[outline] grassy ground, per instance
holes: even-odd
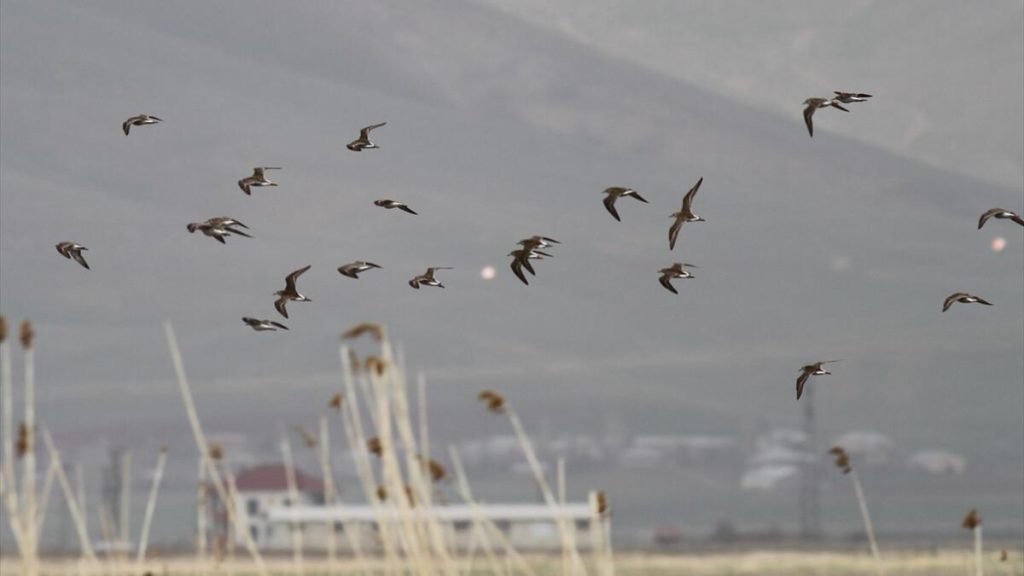
[[[620,576],[673,576],[682,574],[698,576],[844,576],[885,574],[889,576],[962,576],[973,574],[973,557],[964,551],[947,550],[934,553],[906,552],[890,552],[885,556],[881,572],[869,555],[837,552],[808,553],[778,551],[674,555],[627,554],[616,557],[616,574]],[[129,562],[119,566],[104,564],[100,569],[85,573],[109,575],[126,574],[142,575],[148,569],[153,575],[218,574],[248,575],[256,573],[249,562],[211,563],[201,568],[192,559],[180,558],[150,561],[141,571]],[[320,560],[307,559],[301,572],[287,559],[268,559],[268,567],[274,575],[301,574],[308,576],[325,576],[329,574],[356,574],[365,572],[348,560],[339,563],[334,571],[329,572]],[[985,558],[984,573],[988,575],[1024,575],[1024,559],[1019,550],[1011,552],[1007,562],[1000,561],[998,552],[989,552]],[[73,561],[45,561],[41,573],[57,576],[77,574],[79,566]],[[538,574],[549,575],[560,574],[561,566],[557,558],[534,558],[529,561]],[[19,567],[16,559],[8,557],[0,560],[0,572],[3,576],[18,574]],[[482,558],[473,568],[472,574],[487,574]],[[385,573],[385,566],[376,562],[369,572],[380,574]],[[470,570],[470,566],[460,565],[463,570]]]

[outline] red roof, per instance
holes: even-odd
[[[288,491],[286,468],[279,464],[266,464],[247,469],[239,473],[236,479],[236,486],[239,491]],[[320,479],[307,475],[296,468],[295,473],[297,490],[301,492],[323,492],[323,484]]]

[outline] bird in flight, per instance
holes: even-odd
[[[642,197],[634,190],[630,188],[620,187],[610,187],[605,189],[602,193],[606,195],[603,201],[604,205],[608,211],[617,221],[621,221],[615,206],[616,201],[621,197],[632,197],[645,203],[650,203]]]
[[[248,317],[243,317],[242,320],[245,324],[257,331],[275,331],[279,328],[285,330],[289,330],[286,326],[278,322],[265,319],[259,319]]]
[[[561,242],[552,238],[544,236],[536,235],[526,239],[520,240],[517,244],[528,250],[534,250],[538,248],[546,248],[553,247],[554,244],[560,244]]]
[[[65,241],[57,244],[56,247],[57,251],[66,258],[73,259],[86,269],[90,268],[81,252],[84,250],[88,250],[85,246],[72,242]]]
[[[524,247],[511,252],[507,255],[513,257],[510,267],[514,273],[525,285],[530,285],[522,271],[524,268],[532,275],[537,275],[529,261],[531,259],[543,259],[546,257],[553,257],[548,253],[537,250],[528,249]]]
[[[1009,219],[1024,227],[1024,218],[1013,212],[999,208],[992,208],[981,215],[978,225],[978,229],[981,229],[990,218],[994,217],[998,219]]]
[[[253,174],[238,181],[239,188],[247,195],[251,195],[251,187],[279,186],[278,184],[266,178],[265,173],[266,170],[280,170],[280,167],[254,167]]]
[[[413,211],[407,204],[389,199],[381,199],[374,201],[374,205],[388,209],[392,209],[397,208],[413,215],[417,215],[417,212]]]
[[[251,238],[250,235],[234,227],[237,226],[248,229],[248,227],[241,222],[235,219],[227,217],[215,217],[199,223],[194,222],[187,225],[187,229],[191,234],[198,230],[207,236],[215,239],[221,243],[226,244],[225,238],[233,234],[249,238]]]
[[[122,125],[123,131],[126,136],[129,135],[130,129],[133,126],[139,126],[158,123],[162,121],[162,119],[155,116],[144,114],[139,114],[141,115],[134,116],[124,121]]]
[[[358,152],[367,149],[379,148],[379,146],[370,141],[369,136],[370,132],[375,129],[386,125],[386,121],[381,123],[368,126],[361,129],[359,138],[347,144],[347,149]]]
[[[818,362],[804,366],[800,369],[801,373],[796,381],[796,397],[799,401],[805,386],[810,376],[815,375],[831,375],[831,372],[825,370],[824,365],[827,364],[842,361],[840,360],[829,360]]]
[[[287,319],[288,317],[286,305],[289,300],[300,301],[312,301],[309,298],[299,293],[296,287],[296,281],[301,275],[311,268],[311,264],[294,271],[286,277],[286,285],[285,289],[275,292],[278,297],[274,304],[276,310]]]
[[[669,216],[675,219],[669,231],[669,238],[670,250],[673,250],[679,233],[684,223],[688,222],[705,221],[705,219],[697,215],[692,212],[692,202],[703,181],[702,176],[698,181],[687,193],[683,199],[681,210],[672,214]]]
[[[340,274],[354,279],[358,279],[358,274],[374,268],[380,268],[382,267],[372,262],[362,261],[357,261],[343,265],[337,269]]]
[[[980,297],[964,292],[955,292],[946,298],[943,305],[943,312],[947,311],[954,303],[977,303],[989,306],[992,306],[992,304]]]
[[[873,96],[871,94],[847,92],[838,91],[834,91],[835,95],[832,100],[844,103],[848,103],[865,102]]]
[[[697,268],[696,266],[686,263],[678,263],[678,262],[669,267],[659,270],[660,276],[659,281],[663,287],[675,294],[679,294],[670,281],[675,278],[693,278],[694,276],[683,268]]]
[[[450,267],[429,267],[424,274],[419,275],[413,278],[409,282],[410,286],[415,289],[419,289],[420,285],[430,286],[444,288],[444,285],[434,277],[434,272],[438,270],[453,269]]]
[[[849,110],[839,104],[839,100],[833,99],[814,97],[816,98],[810,98],[804,101],[805,106],[803,114],[808,131],[810,136],[813,137],[813,128],[812,117],[816,110],[820,108],[834,107],[844,111],[849,112]]]

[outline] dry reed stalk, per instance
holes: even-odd
[[[2,404],[2,440],[3,446],[2,481],[2,495],[7,518],[21,556],[26,557],[26,537],[22,523],[15,466],[14,445],[13,377],[9,343],[7,341],[7,331],[6,320],[0,315],[0,404]]]
[[[39,534],[42,534],[51,494],[53,484],[56,479],[56,471],[55,467],[56,463],[52,460],[50,460],[44,479],[43,487],[40,492],[42,499],[36,517],[36,529]]]
[[[473,515],[473,523],[482,527],[482,540],[485,552],[495,574],[506,572],[493,554],[493,549],[486,531],[491,531],[507,557],[511,559],[522,571],[530,576],[537,576],[529,564],[521,557],[502,532],[489,519],[484,516],[474,498],[457,449],[453,446],[449,446],[449,453],[456,481],[456,487],[461,498],[470,508]]]
[[[423,459],[418,452],[424,447],[417,448],[412,426],[403,366],[400,362],[392,362],[389,396],[393,398],[394,406],[394,418],[405,449],[407,471],[416,497],[423,505],[415,507],[415,516],[423,521],[416,523],[417,528],[421,528],[426,534],[416,534],[421,541],[427,541],[441,565],[441,570],[445,573],[455,575],[455,570],[441,524],[434,513],[431,482],[423,473]],[[391,360],[391,351],[388,341],[383,344],[385,360]],[[425,436],[425,418],[420,427],[421,437]],[[428,458],[425,460],[428,465],[437,464]]]
[[[285,435],[281,442],[280,447],[285,468],[287,488],[289,496],[293,506],[299,506],[299,497],[293,458],[290,443]],[[293,562],[297,571],[300,575],[304,574],[303,549],[303,533],[301,523],[295,519],[291,524],[291,530],[293,553]]]
[[[851,477],[868,538],[871,552],[878,566],[878,573],[884,575],[884,570],[882,565],[882,561],[874,532],[873,525],[870,518],[864,494],[862,488],[855,470],[850,469]]]
[[[207,547],[207,498],[208,488],[207,483],[205,461],[204,457],[200,454],[198,461],[196,513],[197,517],[196,534],[196,564],[203,567],[206,563]]]
[[[221,475],[209,457],[209,447],[197,414],[173,328],[170,322],[165,322],[164,327],[170,353],[194,438],[202,458],[205,463],[218,496],[225,504],[231,523],[237,525],[237,515],[233,501],[229,500]],[[248,552],[256,565],[257,571],[264,576],[270,576],[265,564],[248,529],[241,531]]]
[[[151,524],[153,516],[166,461],[167,452],[166,448],[161,448],[159,452],[158,460],[144,514],[143,524],[141,530],[136,561],[137,568],[141,568],[146,556],[146,552]]]
[[[333,473],[330,463],[329,438],[326,418],[322,417],[318,421],[319,437],[317,453],[324,485],[324,500],[325,506],[330,507],[335,504],[335,489]],[[332,574],[336,561],[336,541],[333,521],[325,521],[328,573]]]
[[[590,524],[592,549],[595,568],[601,576],[614,576],[614,563],[611,555],[610,534],[610,515],[606,496],[602,490],[590,491],[588,499],[592,512]]]
[[[20,340],[24,350],[24,414],[25,418],[24,429],[25,433],[23,451],[24,455],[22,488],[22,499],[24,503],[22,526],[26,549],[24,556],[28,562],[28,568],[23,573],[27,576],[34,576],[38,571],[39,542],[39,533],[36,526],[38,513],[36,475],[35,378],[35,351],[33,345],[34,334],[31,323],[27,320],[20,325]]]
[[[404,552],[421,574],[429,574],[428,560],[423,554],[410,513],[412,503],[401,495],[405,493],[405,486],[397,457],[391,419],[390,397],[385,388],[386,384],[379,374],[371,372],[369,376],[376,401],[376,430],[382,446],[380,457],[381,463],[382,484],[386,487],[388,493],[394,495],[389,500],[390,507],[397,512],[398,517],[399,533],[403,536]]]
[[[355,457],[356,467],[366,500],[373,509],[385,555],[385,564],[387,572],[393,572],[397,557],[394,538],[389,519],[385,518],[381,504],[375,496],[376,484],[366,445],[366,440],[360,410],[353,369],[351,364],[349,350],[341,344],[339,351],[342,368],[343,382],[349,402],[344,403],[348,406],[347,418],[343,414],[343,422],[350,451]]]
[[[572,568],[570,573],[586,572],[575,545],[574,528],[570,531],[563,509],[559,509],[549,484],[545,478],[531,442],[526,434],[521,422],[516,414],[510,407],[506,407],[506,412],[513,427],[537,483],[548,506],[552,509],[562,542],[563,550],[568,549],[571,556]]]
[[[63,491],[73,522],[75,526],[83,554],[90,563],[96,564],[98,560],[91,545],[84,516],[77,503],[61,464],[59,453],[55,447],[48,431],[43,429],[42,436],[52,462],[57,466],[57,477]]]
[[[983,576],[982,535],[982,526],[980,523],[973,529],[974,533],[975,570],[976,576]]]
[[[130,506],[131,504],[131,470],[132,459],[131,452],[126,451],[121,460],[121,492],[120,517],[118,520],[118,526],[120,533],[119,539],[126,544],[130,544],[131,522]]]

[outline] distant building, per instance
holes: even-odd
[[[293,499],[289,492],[285,467],[277,464],[259,466],[242,471],[236,478],[235,508],[243,515],[250,535],[261,550],[282,552],[292,550],[294,532],[300,530],[303,548],[307,550],[324,550],[333,530],[337,551],[350,551],[354,543],[365,551],[380,547],[379,525],[381,521],[398,529],[402,517],[398,507],[390,503],[324,506],[323,483],[319,479],[295,470],[297,498]],[[560,548],[561,544],[556,518],[564,518],[569,522],[580,549],[591,546],[591,522],[597,518],[596,504],[569,503],[563,506],[551,507],[541,504],[483,504],[473,507],[465,505],[436,505],[431,508],[413,507],[408,513],[414,518],[429,512],[445,529],[451,531],[451,540],[456,547],[470,546],[472,542],[472,529],[475,522],[488,522],[502,532],[513,546],[521,550],[543,550]],[[228,527],[224,507],[215,507],[215,515],[224,530]],[[237,544],[242,545],[243,535],[236,532],[234,536]]]

